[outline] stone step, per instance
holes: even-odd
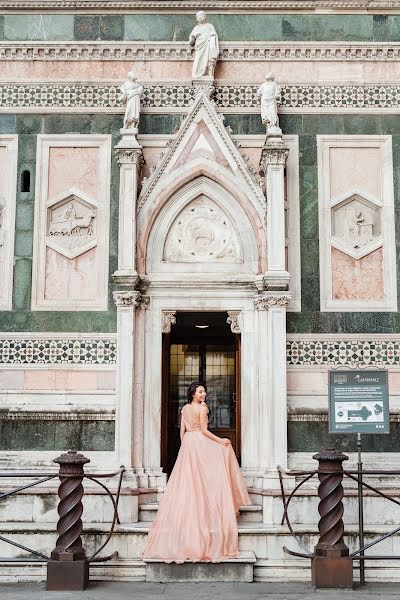
[[[175,582],[253,582],[253,566],[256,561],[255,553],[251,551],[241,552],[239,556],[235,558],[231,558],[218,562],[198,562],[186,561],[180,564],[163,562],[156,559],[146,559],[146,581],[162,583]]]
[[[240,515],[238,521],[240,523],[245,523],[262,522],[262,506],[254,504],[253,505],[245,506],[240,507]],[[144,503],[139,505],[139,521],[146,522],[153,522],[155,518],[158,508],[158,503],[153,502],[151,503]]]

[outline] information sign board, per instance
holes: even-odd
[[[344,371],[329,371],[329,433],[389,433],[388,375],[386,370],[372,371],[366,370],[362,371],[358,370]]]

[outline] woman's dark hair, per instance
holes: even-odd
[[[203,382],[195,381],[189,385],[187,392],[187,403],[191,403],[193,399],[193,395],[194,395],[198,387],[200,386],[204,387],[205,391],[207,391],[207,387]]]

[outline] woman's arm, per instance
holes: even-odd
[[[182,414],[181,413],[181,418],[180,433],[180,437],[181,443],[182,443],[184,435],[185,435],[186,429],[184,418]]]
[[[217,436],[212,433],[208,430],[208,409],[206,405],[202,405],[200,409],[200,424],[201,430],[204,435],[212,440],[225,446],[229,444],[229,440],[224,439]]]

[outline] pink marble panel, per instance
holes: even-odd
[[[97,371],[97,385],[98,389],[107,390],[116,390],[116,371]]]
[[[56,389],[56,378],[55,371],[49,370],[30,370],[28,369],[24,371],[24,390],[52,390]]]
[[[357,260],[340,251],[332,247],[332,292],[334,300],[367,300],[382,299],[384,295],[383,262],[383,249],[379,248],[361,259]]]
[[[68,372],[64,370],[56,370],[55,373],[55,389],[60,390],[66,390],[67,388]]]
[[[388,373],[388,377],[389,389],[391,394],[400,394],[400,373],[398,372],[390,372]]]
[[[69,259],[50,248],[46,248],[45,291],[44,295],[46,300],[96,300],[97,283],[96,248],[90,250],[74,259]]]
[[[144,82],[165,81],[187,81],[191,79],[192,61],[135,61],[131,63],[124,61],[18,61],[0,61],[0,81],[94,81],[115,81],[119,83],[125,79],[128,67],[132,66],[139,79]],[[290,83],[348,81],[367,83],[387,82],[400,79],[400,63],[396,62],[370,61],[366,62],[348,61],[274,61],[222,61],[217,62],[215,74],[217,80],[256,83],[262,82],[267,71],[271,70],[275,72],[279,69],[279,80]]]
[[[161,152],[165,152],[165,148],[155,147],[143,147],[143,153],[145,162],[142,173],[143,177],[149,177],[152,167],[156,165],[159,156]]]
[[[12,390],[23,389],[24,385],[24,370],[0,370],[0,389],[5,390]]]
[[[335,197],[353,187],[358,187],[362,190],[369,192],[379,198],[382,196],[381,185],[381,151],[379,147],[358,147],[355,141],[354,146],[348,147],[330,147],[329,153],[330,191],[331,197]]]
[[[98,194],[99,168],[99,148],[93,147],[51,147],[49,155],[48,188],[49,197],[53,197],[66,190],[72,187],[76,187],[92,197],[97,198]]]
[[[97,390],[97,371],[68,371],[67,376],[67,390]]]
[[[298,372],[289,370],[287,373],[287,388],[288,392],[304,392],[318,394],[327,394],[328,388],[328,375],[327,371],[321,371],[317,372],[313,371],[302,371]]]

